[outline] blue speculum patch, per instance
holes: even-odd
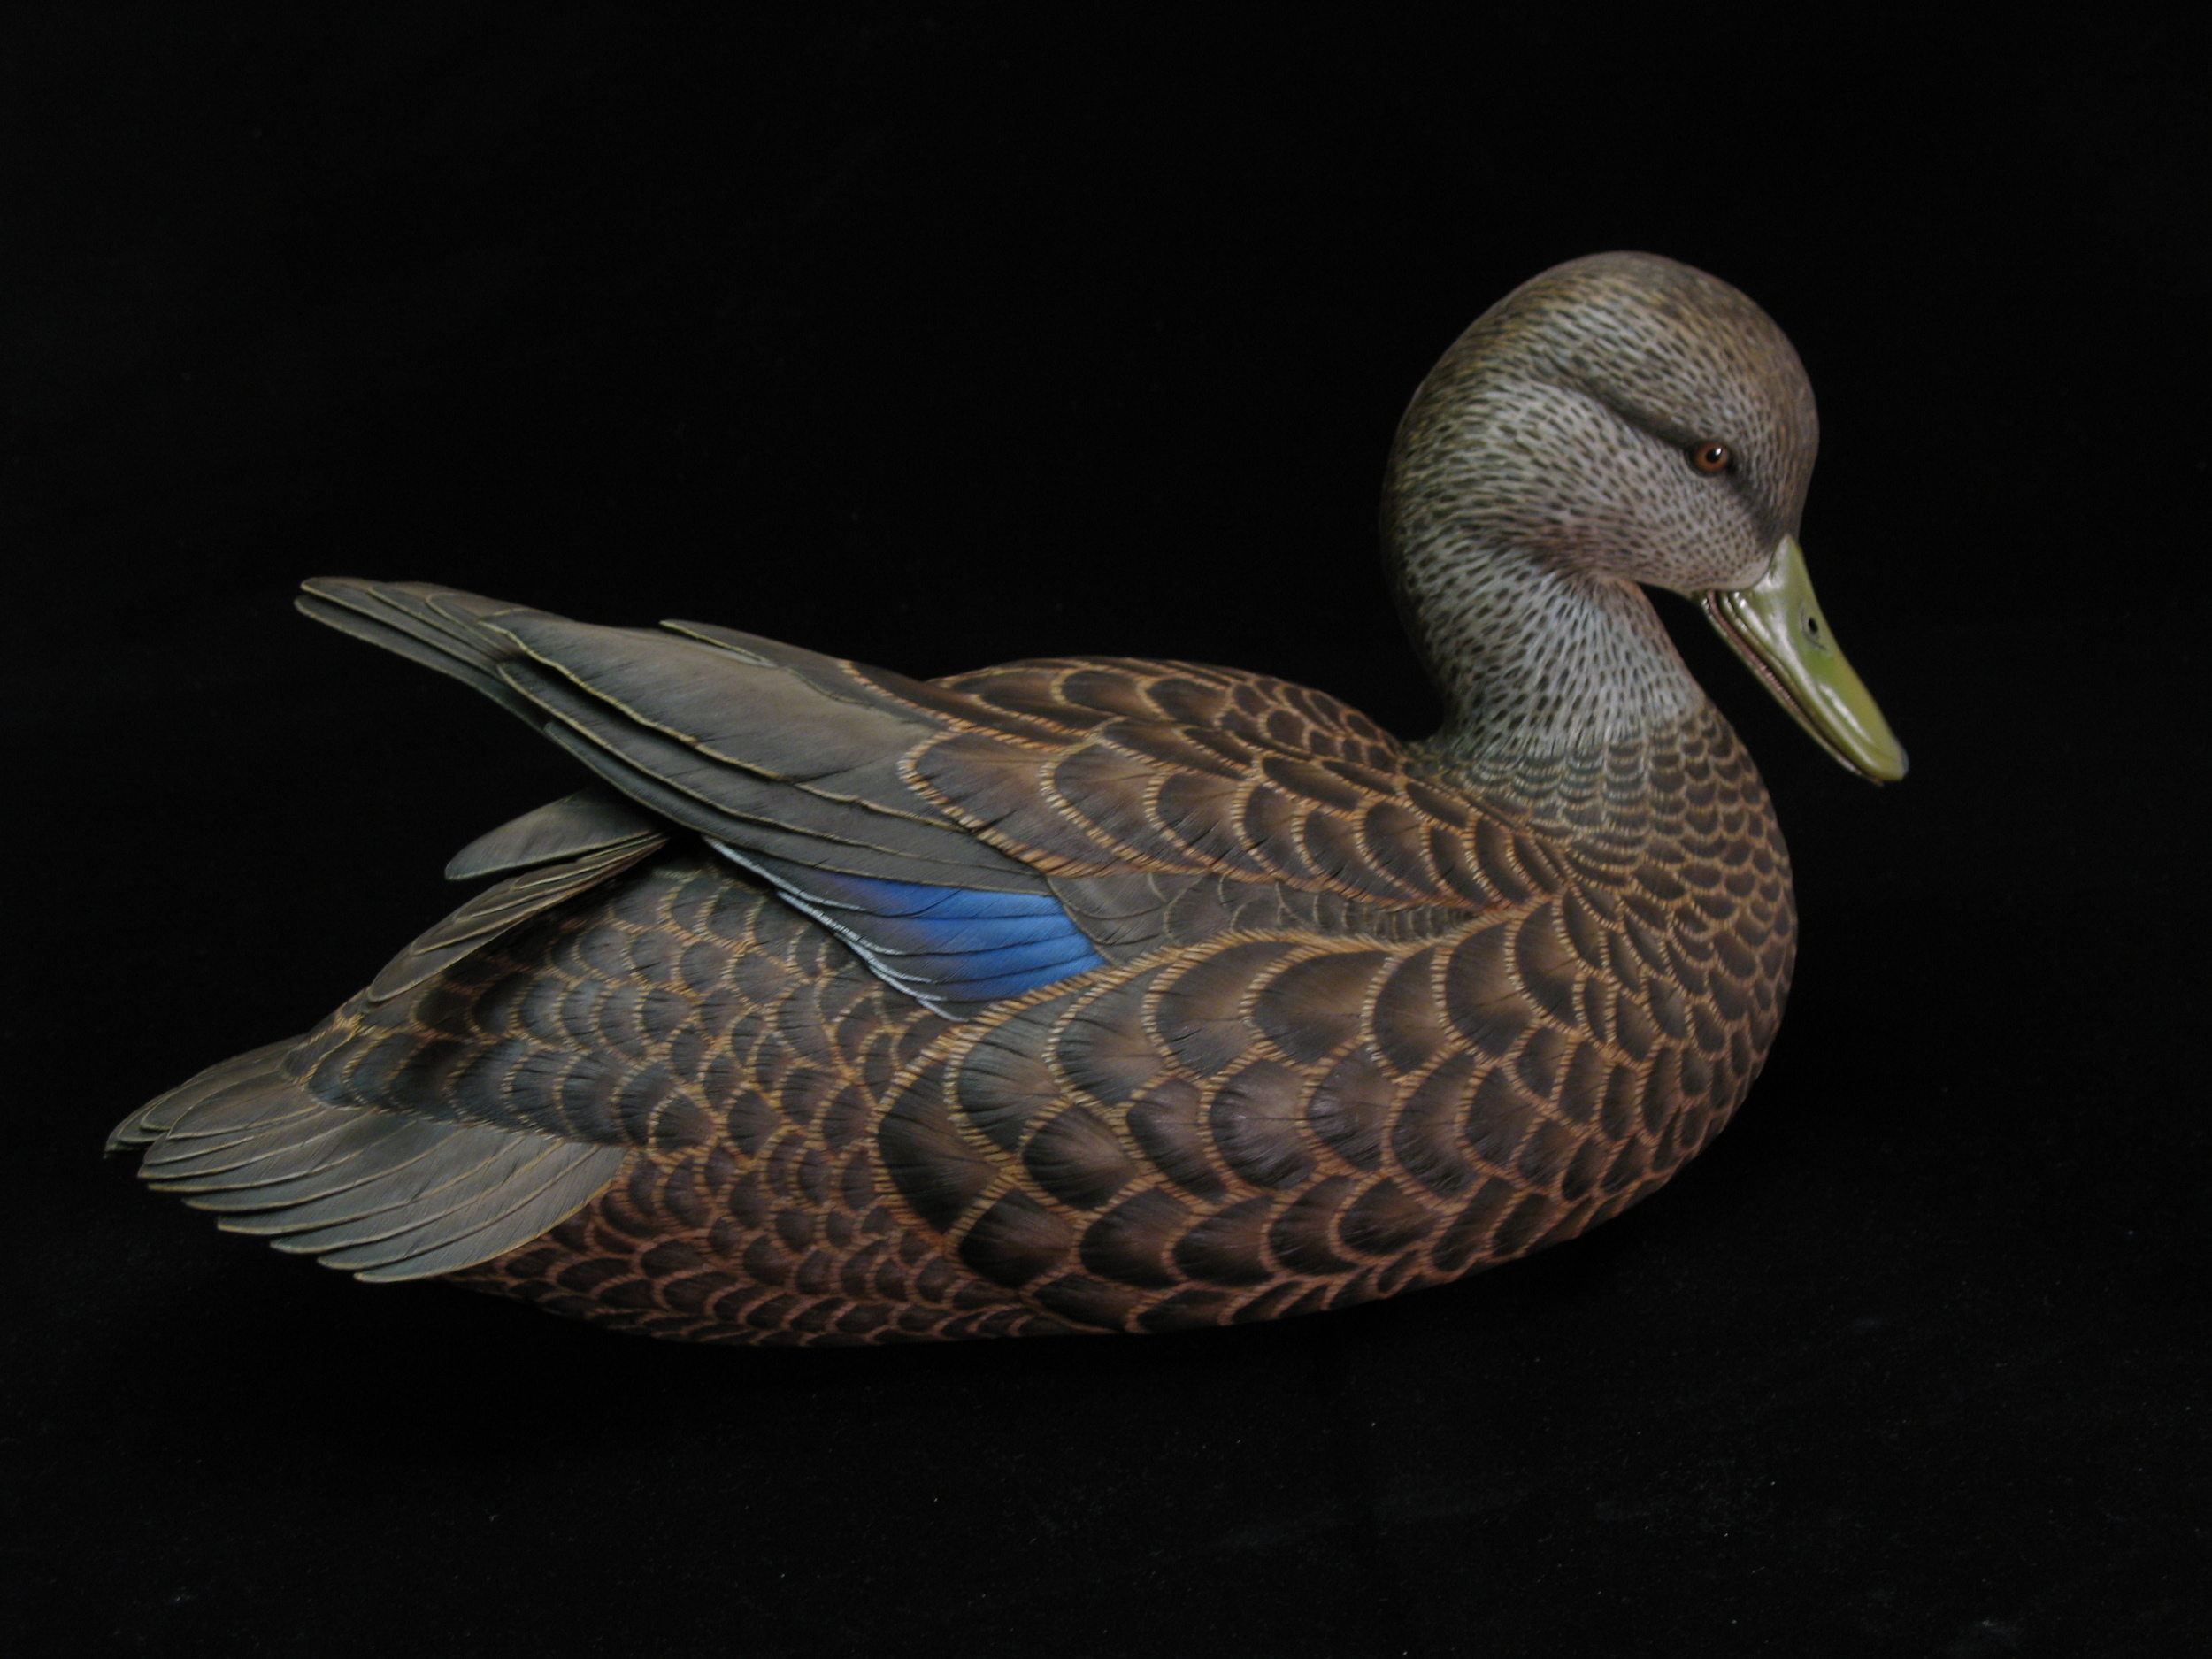
[[[1049,894],[1003,892],[906,882],[828,871],[716,844],[719,850],[770,880],[792,903],[847,940],[879,975],[898,988],[933,1005],[984,1003],[1050,985],[1103,965],[1105,962],[1062,904]]]

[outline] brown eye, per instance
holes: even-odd
[[[1732,459],[1732,452],[1725,444],[1714,441],[1706,441],[1693,447],[1689,454],[1694,465],[1701,472],[1715,474],[1724,472],[1730,466]]]

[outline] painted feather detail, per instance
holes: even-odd
[[[1106,965],[1103,958],[1063,904],[1050,895],[970,889],[842,874],[714,842],[710,843],[736,864],[767,879],[786,899],[842,938],[884,980],[937,1011],[954,1018]]]
[[[472,844],[457,869],[515,872],[426,934],[307,1039],[257,1057],[254,1100],[184,1118],[173,1097],[126,1127],[156,1178],[240,1226],[378,1278],[438,1272],[627,1329],[710,1341],[865,1341],[1079,1330],[1162,1330],[1308,1311],[1436,1282],[1580,1231],[1655,1187],[1728,1116],[1773,1033],[1793,942],[1786,862],[1754,770],[1716,715],[1540,779],[1440,778],[1356,712],[1322,695],[1233,670],[1107,658],[1025,663],[927,685],[718,632],[593,629],[440,589],[317,583],[317,614],[472,682],[529,716],[628,798],[588,795],[531,813]],[[834,729],[810,762],[786,728],[810,719]]]

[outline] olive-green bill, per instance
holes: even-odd
[[[1868,690],[1837,647],[1810,584],[1801,549],[1793,536],[1785,536],[1765,576],[1747,588],[1708,590],[1698,600],[1709,620],[1803,727],[1842,764],[1874,781],[1896,781],[1907,774],[1908,758]]]

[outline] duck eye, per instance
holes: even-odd
[[[1701,472],[1709,474],[1716,474],[1726,471],[1732,460],[1732,453],[1726,445],[1716,441],[1706,441],[1694,445],[1690,451],[1691,463]]]

